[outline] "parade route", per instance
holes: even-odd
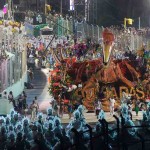
[[[26,89],[27,99],[27,103],[30,107],[30,105],[34,99],[35,96],[37,96],[37,98],[39,106],[39,111],[43,113],[46,114],[46,109],[50,107],[50,102],[52,99],[53,98],[49,95],[48,88],[47,75],[48,77],[48,69],[43,69],[39,70],[35,70],[34,73],[34,78],[32,82],[34,86],[34,89]],[[90,124],[95,123],[98,121],[98,120],[94,112],[92,113],[84,113],[85,120]],[[68,114],[63,114],[63,118],[62,116],[61,120],[63,124],[68,124],[73,118],[73,114],[70,120]],[[107,122],[114,122],[115,120],[115,118],[108,112],[105,113],[105,114]],[[139,112],[139,114],[137,117],[134,110],[132,113],[133,117],[133,121],[141,120],[142,118],[142,112]],[[47,115],[44,115],[44,116],[45,117]]]
[[[28,106],[30,106],[36,95],[37,98],[37,101],[39,105],[39,111],[44,112],[42,113],[46,113],[47,108],[50,107],[50,102],[52,98],[49,94],[48,89],[47,74],[48,76],[48,69],[42,69],[40,70],[34,70],[34,78],[32,82],[32,83],[34,87],[33,89],[27,89],[25,90],[27,95],[27,102]]]

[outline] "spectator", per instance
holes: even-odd
[[[28,82],[31,83],[34,77],[34,74],[31,68],[28,70]]]
[[[21,113],[23,106],[23,101],[21,93],[18,98],[18,108]]]
[[[8,98],[7,93],[8,92],[4,91],[3,96],[4,99],[7,99]]]

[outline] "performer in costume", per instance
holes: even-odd
[[[69,81],[67,84],[67,86],[62,85],[63,87],[62,99],[63,98],[64,98],[68,100],[72,100],[72,98],[73,92],[72,94],[73,90],[74,90],[78,87],[76,85],[72,85]]]
[[[38,103],[34,102],[36,101],[34,99],[30,107],[31,109],[31,120],[34,121],[35,121],[35,120],[39,107]]]
[[[96,113],[95,111],[97,118],[98,118],[99,113],[102,108],[102,105],[99,99],[98,99],[96,103],[95,104],[95,109]]]
[[[114,113],[115,100],[113,96],[109,99],[110,101],[110,114],[113,115]]]

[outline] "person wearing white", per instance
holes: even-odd
[[[38,103],[36,102],[35,101],[34,99],[30,107],[31,111],[31,120],[34,121],[35,121],[36,117],[39,107]]]
[[[113,115],[114,113],[115,100],[113,97],[111,98],[110,99],[110,114]]]
[[[39,68],[39,59],[37,57],[35,60],[35,66],[38,70]]]
[[[105,119],[105,112],[101,109],[99,112],[98,119],[103,120],[101,119]]]

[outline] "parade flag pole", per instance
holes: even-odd
[[[45,0],[44,3],[45,1],[44,8],[44,12],[46,16],[47,14],[47,1]]]

